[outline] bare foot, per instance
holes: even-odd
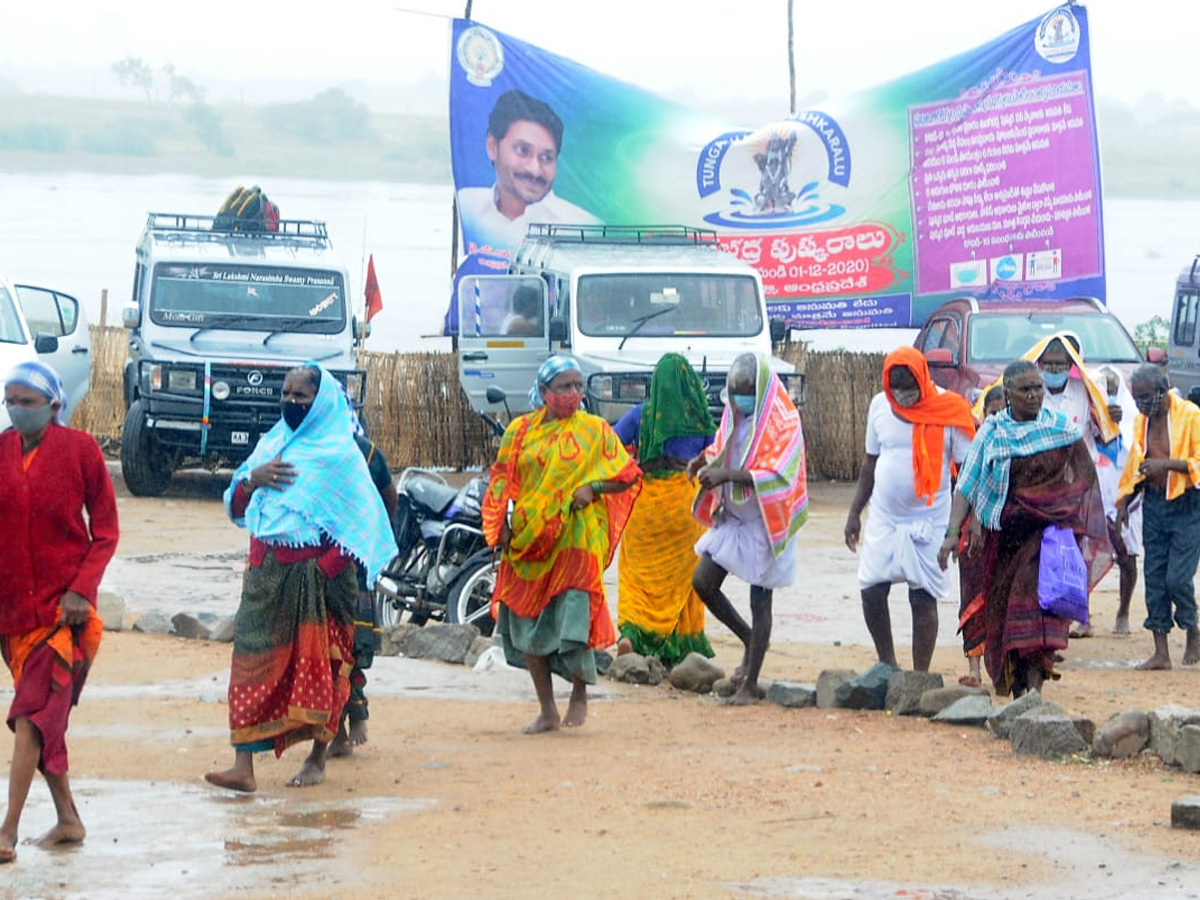
[[[569,728],[582,726],[585,723],[587,715],[587,698],[579,699],[572,697],[569,702],[567,711],[562,723]]]
[[[17,833],[9,834],[0,834],[0,864],[10,863],[16,860],[16,849]]]
[[[1093,630],[1092,626],[1089,622],[1088,624],[1079,626],[1070,630],[1069,633],[1069,637],[1074,639],[1085,638],[1089,638],[1093,636]]]
[[[298,772],[285,784],[290,787],[305,787],[318,785],[323,782],[325,775],[324,758],[317,760],[310,755],[304,762]]]
[[[86,835],[86,829],[79,820],[72,822],[59,822],[47,832],[39,837],[30,841],[33,845],[41,847],[48,847],[66,844],[81,843]]]
[[[1156,653],[1147,660],[1135,667],[1137,670],[1169,670],[1173,667],[1169,657]]]
[[[249,774],[235,766],[234,768],[219,772],[209,772],[204,776],[206,781],[215,786],[245,793],[252,793],[256,791],[257,787],[256,781],[252,773]]]
[[[747,676],[746,666],[740,664],[734,671],[729,680],[735,691],[739,691],[744,684]]]
[[[1193,665],[1200,661],[1200,629],[1193,627],[1187,630],[1186,637],[1185,651],[1182,660],[1183,665]]]
[[[751,688],[744,684],[735,694],[723,701],[723,705],[730,706],[745,706],[759,703],[765,696],[761,689]]]
[[[357,720],[351,722],[349,732],[349,741],[352,746],[360,746],[368,742],[368,737],[367,720]]]
[[[329,745],[327,752],[327,757],[334,758],[341,758],[350,756],[353,752],[352,742],[346,731],[344,723],[340,723],[337,732]]]
[[[1130,635],[1129,620],[1128,615],[1118,615],[1116,618],[1113,630],[1113,635]]]
[[[543,713],[524,728],[524,734],[536,734],[560,729],[561,721],[557,713],[552,716]]]
[[[628,654],[633,652],[634,650],[632,642],[628,637],[622,637],[617,644],[617,655],[619,656]]]

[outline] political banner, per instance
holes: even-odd
[[[451,45],[450,114],[452,164],[465,258],[460,272],[503,272],[531,223],[676,224],[714,229],[723,248],[759,269],[771,313],[797,327],[917,327],[949,296],[1065,298],[1086,295],[1105,301],[1101,186],[1085,7],[1062,5],[988,43],[892,81],[766,124],[729,122],[605,75],[471,20],[454,20]],[[457,325],[453,304],[445,326],[453,334]]]

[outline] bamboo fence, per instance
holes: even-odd
[[[489,465],[499,444],[481,418],[472,410],[458,383],[456,356],[450,353],[367,353],[362,356],[368,383],[363,415],[369,433],[387,457],[394,470],[408,466],[441,467],[459,470]],[[805,433],[810,480],[854,480],[862,462],[867,408],[873,394],[881,389],[883,353],[812,352],[802,343],[790,343],[779,354],[806,374],[806,404],[800,409]],[[124,419],[123,373],[128,347],[128,333],[121,327],[91,326],[93,363],[91,391],[74,415],[72,425],[92,433],[106,450],[114,452],[119,446]]]

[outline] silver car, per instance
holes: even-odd
[[[62,379],[68,397],[62,419],[67,424],[90,388],[92,354],[89,328],[83,307],[76,298],[48,288],[15,284],[0,277],[0,382],[18,363],[37,359],[52,367]],[[10,425],[6,408],[0,403],[0,431]]]

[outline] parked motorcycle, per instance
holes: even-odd
[[[486,474],[472,478],[461,488],[452,487],[439,472],[417,467],[404,468],[397,482],[398,499],[395,532],[398,554],[382,572],[375,586],[377,618],[382,627],[398,624],[407,612],[411,624],[422,625],[431,620],[474,624],[484,636],[492,634],[494,623],[489,610],[496,578],[496,560],[483,535],[481,504],[489,482]],[[480,413],[496,434],[503,434],[504,425],[492,415]],[[492,403],[504,402],[504,393],[494,388],[488,392]]]

